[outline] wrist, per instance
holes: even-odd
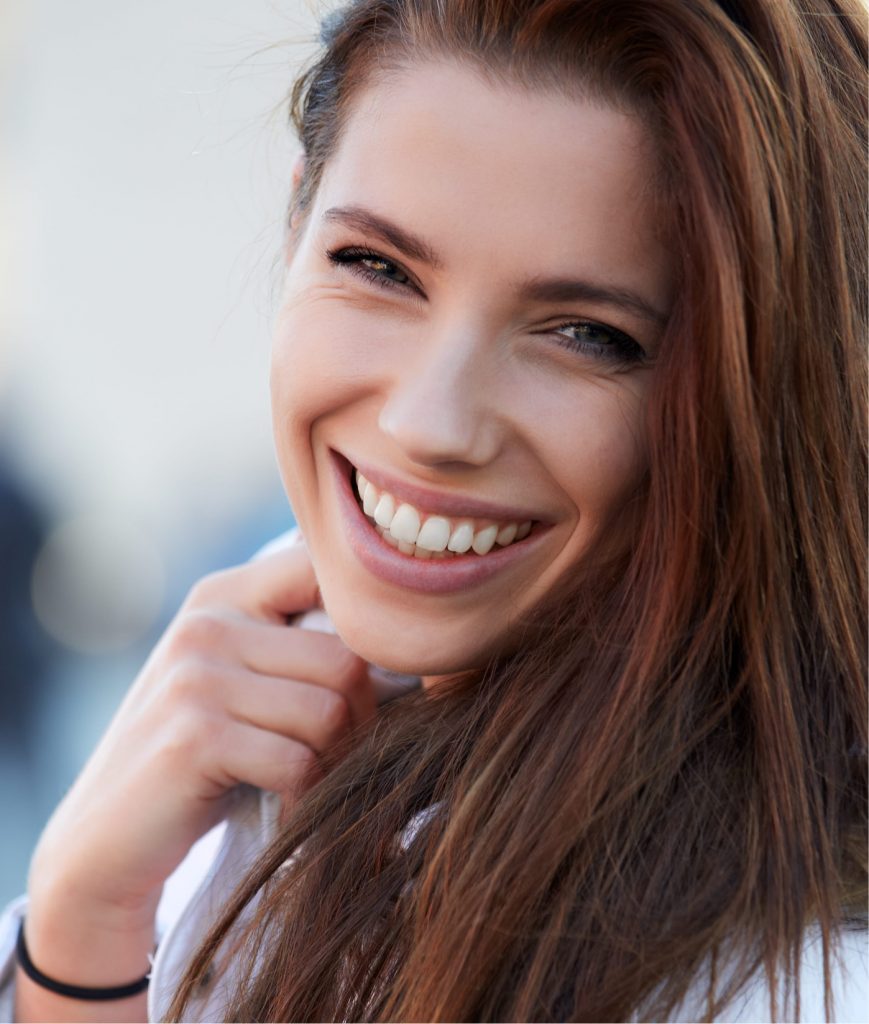
[[[156,943],[155,910],[119,908],[79,899],[67,890],[57,891],[52,897],[46,889],[31,895],[26,917],[26,946],[31,960],[40,972],[53,979],[88,988],[112,987],[143,977],[149,969],[149,956],[153,954]]]
[[[65,921],[75,921],[79,928],[98,929],[121,935],[145,933],[153,929],[163,884],[135,894],[113,890],[105,881],[109,873],[104,869],[77,869],[68,857],[60,856],[33,858],[28,876],[28,938],[33,929],[52,924],[60,925]]]
[[[18,964],[28,978],[43,989],[63,997],[84,1001],[106,1002],[127,999],[138,995],[147,989],[153,965],[153,957],[148,955],[148,969],[142,976],[127,982],[110,986],[105,985],[97,987],[82,986],[74,982],[62,980],[48,975],[35,964],[28,949],[25,932],[26,919],[22,918],[19,924],[16,946],[16,956]]]

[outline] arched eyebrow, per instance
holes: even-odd
[[[663,328],[669,318],[636,292],[620,286],[612,286],[579,279],[530,277],[517,284],[517,298],[521,301],[544,303],[555,303],[579,301],[607,305],[618,308]],[[444,261],[425,240],[384,217],[362,206],[349,205],[329,208],[324,215],[324,220],[338,223],[378,237],[409,258],[426,264],[435,269],[443,269]]]
[[[340,207],[332,207],[325,212],[324,220],[342,223],[349,227],[380,237],[408,257],[427,264],[436,269],[442,269],[443,261],[423,239],[381,216],[361,206],[351,205]]]
[[[578,279],[558,278],[529,278],[520,285],[519,293],[522,298],[529,301],[555,303],[576,301],[603,304],[623,309],[641,319],[648,320],[660,327],[666,326],[669,317],[632,290],[617,286],[609,286]]]

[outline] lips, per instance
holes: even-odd
[[[469,496],[439,493],[419,485],[408,483],[380,469],[355,458],[351,460],[336,453],[336,457],[343,463],[349,476],[354,467],[381,490],[389,493],[401,500],[431,513],[453,518],[465,517],[498,521],[503,523],[530,521],[548,522],[539,511],[518,505],[496,503]]]
[[[368,571],[387,583],[418,592],[432,594],[454,593],[480,586],[523,559],[533,557],[551,525],[537,519],[531,533],[524,539],[481,556],[473,552],[441,560],[424,560],[401,553],[384,540],[364,515],[350,480],[354,466],[343,456],[333,451],[331,457],[342,520],[349,545],[359,561]],[[435,495],[421,488],[404,486],[400,484],[396,489],[403,498],[413,498],[435,511],[451,514],[474,512],[488,516],[497,509],[497,518],[506,518],[515,513],[529,519],[526,509],[505,509],[488,503]],[[388,478],[375,470],[371,475],[385,485]],[[396,481],[389,477],[388,482],[394,486]]]
[[[354,490],[364,513],[384,539],[403,553],[425,558],[455,557],[472,549],[479,555],[485,555],[497,544],[502,547],[525,538],[530,532],[533,524],[530,519],[520,523],[494,523],[490,520],[474,520],[464,517],[452,520],[400,501],[387,491],[381,491],[358,471],[353,469]]]

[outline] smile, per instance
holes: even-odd
[[[500,519],[484,515],[495,508],[487,503],[441,496],[417,503],[399,499],[394,493],[372,483],[370,479],[359,470],[344,457],[333,451],[332,458],[345,534],[355,555],[366,569],[384,581],[412,590],[434,594],[461,591],[481,584],[536,552],[547,535],[551,524],[524,515]],[[423,494],[421,489],[399,485],[405,499]],[[464,505],[471,514],[462,516],[459,510]],[[429,510],[432,503],[439,506],[436,511]]]
[[[364,512],[386,542],[398,548],[401,553],[422,559],[437,558],[451,558],[471,551],[480,556],[486,555],[496,546],[505,547],[528,536],[532,526],[532,520],[500,523],[466,517],[453,519],[421,510],[407,502],[400,502],[389,491],[379,489],[362,475],[359,470],[354,470],[356,493]]]

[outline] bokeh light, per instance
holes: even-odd
[[[153,625],[161,609],[166,587],[166,572],[160,550],[143,532],[120,516],[112,517],[102,514],[82,517],[63,523],[53,531],[38,556],[32,575],[32,595],[34,610],[44,629],[65,646],[81,653],[98,654],[120,651],[139,640]]]

